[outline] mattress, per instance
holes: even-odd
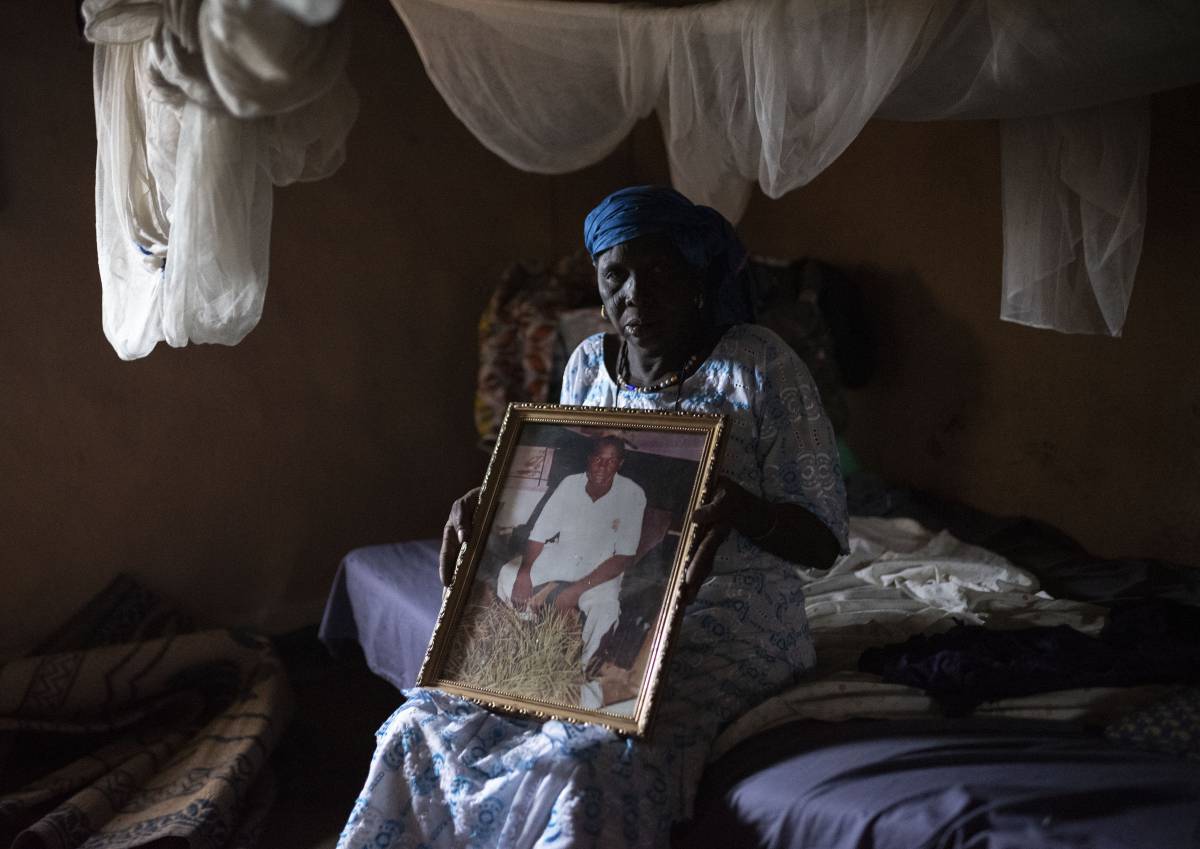
[[[1167,682],[1128,687],[1077,687],[996,699],[980,705],[970,717],[951,720],[931,693],[860,671],[857,661],[866,649],[970,625],[996,629],[1067,627],[1086,635],[1101,634],[1112,600],[1145,597],[1164,587],[1179,600],[1195,604],[1194,575],[1143,561],[1088,563],[1083,552],[1045,526],[1013,524],[959,514],[938,531],[911,518],[854,516],[851,521],[851,551],[828,572],[807,575],[806,608],[819,655],[818,667],[793,686],[740,717],[717,738],[693,821],[679,829],[677,845],[795,849],[869,847],[1171,847],[1200,846],[1200,762],[1116,745],[1099,733],[1105,725],[1164,696]],[[335,653],[361,652],[370,668],[400,689],[413,685],[441,604],[436,539],[358,549],[348,554],[339,567],[319,635]],[[958,538],[947,526],[979,540],[990,539],[1012,557]],[[1058,589],[1082,587],[1076,598],[1056,597],[1044,589],[1048,574]]]

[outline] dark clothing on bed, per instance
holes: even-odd
[[[1088,636],[1067,626],[1041,627],[999,632],[979,626],[960,625],[942,634],[914,636],[904,643],[866,650],[859,661],[860,670],[881,675],[886,681],[925,689],[951,717],[968,713],[981,703],[1009,697],[1070,688],[1200,681],[1200,619],[1193,608],[1162,601],[1116,606],[1099,638]]]

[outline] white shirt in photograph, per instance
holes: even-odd
[[[587,477],[584,472],[563,479],[547,501],[528,539],[546,544],[531,568],[531,581],[534,586],[553,580],[575,581],[583,577],[613,555],[635,555],[639,543],[646,499],[643,489],[630,479],[616,474],[608,493],[594,501],[586,491]],[[556,542],[547,542],[557,536]]]

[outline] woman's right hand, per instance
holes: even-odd
[[[753,497],[749,492],[726,476],[721,476],[717,480],[705,503],[699,506],[693,513],[692,519],[697,528],[697,542],[689,562],[685,568],[683,584],[683,601],[685,606],[694,601],[703,583],[711,572],[717,550],[727,538],[738,520],[754,510]]]
[[[444,586],[451,586],[455,569],[462,546],[470,536],[474,515],[479,502],[481,487],[475,487],[454,502],[444,528],[439,559],[439,571],[441,580]]]

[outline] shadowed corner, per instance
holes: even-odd
[[[847,441],[866,464],[890,481],[904,482],[942,494],[962,490],[964,482],[953,477],[971,466],[964,461],[973,454],[979,422],[973,419],[980,405],[979,389],[985,376],[982,347],[968,323],[949,313],[915,271],[888,271],[866,263],[848,272],[862,296],[863,314],[875,337],[871,354],[875,364],[871,379],[858,387],[846,386],[850,411]],[[884,467],[883,457],[904,458],[904,466]],[[897,453],[888,446],[906,444],[909,450]]]
[[[4,116],[0,113],[0,213],[4,212],[7,207],[8,191],[9,182],[6,164],[6,160],[4,142],[6,135],[4,131]]]

